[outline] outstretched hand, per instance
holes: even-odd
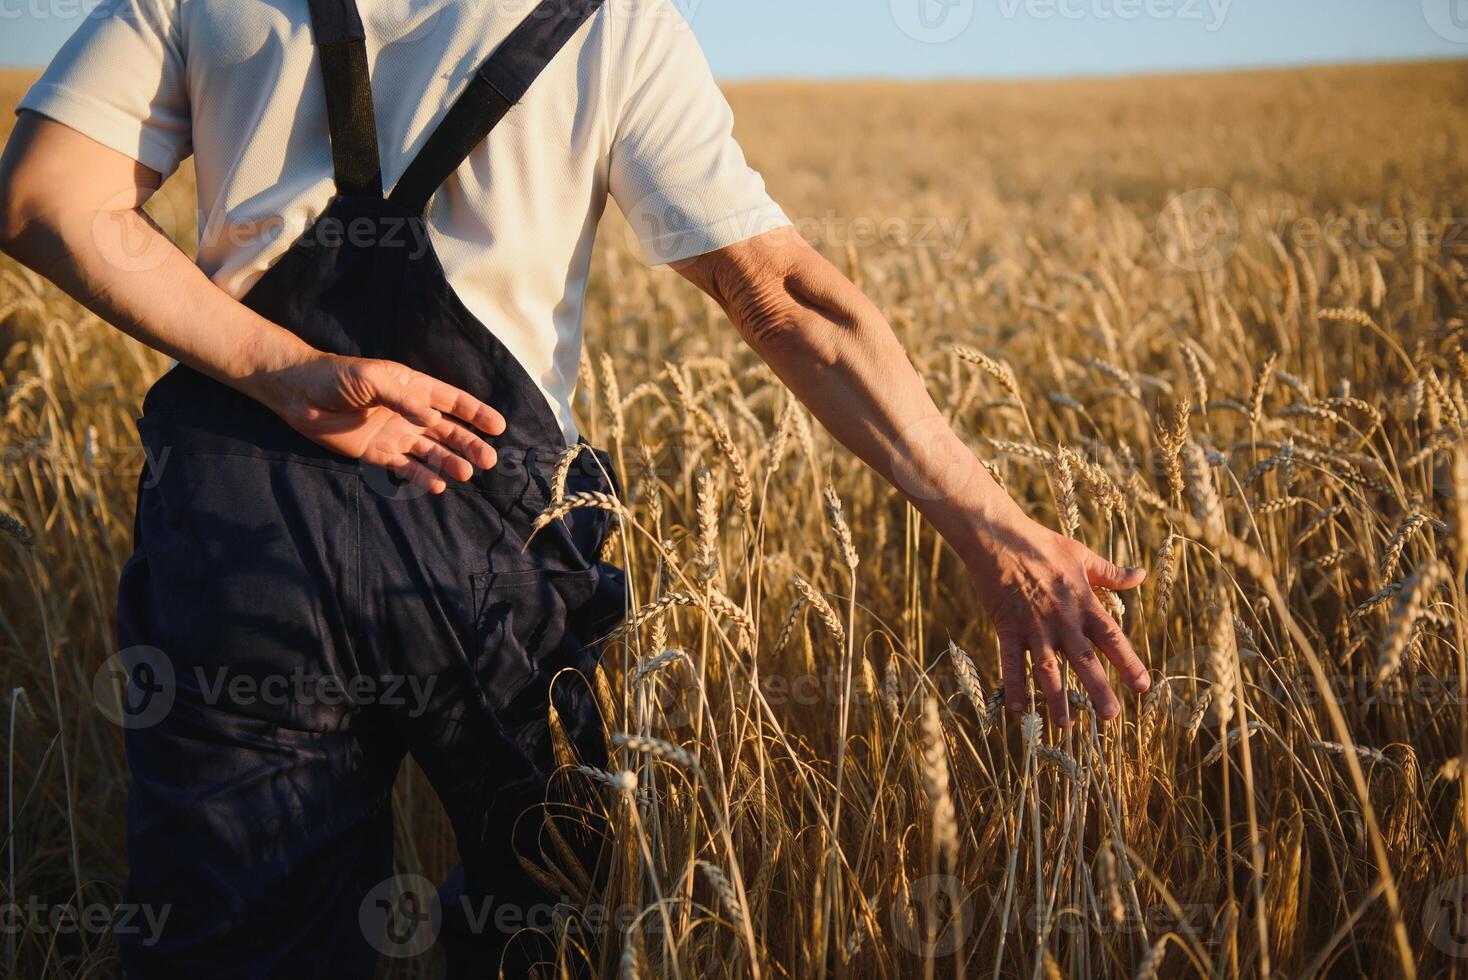
[[[432,494],[443,493],[449,479],[461,482],[471,478],[476,467],[489,470],[496,462],[495,450],[474,430],[492,437],[504,433],[505,421],[501,414],[461,390],[395,362],[322,354],[274,373],[270,406],[294,429],[332,452],[384,468]]]
[[[1059,658],[1064,657],[1079,678],[1100,718],[1106,721],[1119,715],[1120,704],[1109,682],[1102,656],[1116,668],[1125,686],[1140,694],[1150,688],[1149,674],[1120,627],[1108,613],[1092,589],[1126,590],[1138,587],[1147,574],[1140,568],[1124,569],[1099,556],[1078,541],[1062,536],[1027,518],[1020,518],[1012,527],[996,535],[990,544],[965,558],[980,599],[995,625],[999,642],[1006,705],[1014,711],[1026,711],[1025,654],[1029,653],[1035,685],[1046,702],[1051,720],[1065,727],[1073,721]]]

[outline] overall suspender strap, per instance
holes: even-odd
[[[389,195],[390,202],[421,215],[435,191],[488,135],[511,108],[521,100],[536,79],[583,24],[602,6],[604,0],[543,0],[479,68]]]
[[[325,84],[328,120],[336,186],[339,194],[382,196],[383,190],[378,150],[375,114],[369,76],[363,24],[354,0],[309,0],[313,31]]]

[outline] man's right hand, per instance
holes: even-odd
[[[384,468],[432,494],[447,490],[447,480],[468,481],[476,467],[487,470],[496,463],[496,451],[473,430],[492,436],[503,434],[506,420],[499,413],[467,393],[393,361],[338,356],[314,352],[300,362],[277,369],[247,387],[298,432],[335,453]]]

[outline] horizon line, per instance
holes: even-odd
[[[832,82],[936,83],[941,82],[1052,82],[1178,77],[1339,68],[1357,68],[1468,63],[1468,54],[1456,57],[1432,54],[1379,58],[1353,58],[1333,60],[1264,60],[1223,65],[1211,64],[1188,67],[1161,66],[1076,72],[1014,72],[1002,74],[982,74],[938,73],[932,74],[894,73],[802,75],[798,74],[716,74],[719,82],[750,83]]]
[[[1468,63],[1468,54],[1457,57],[1447,57],[1436,54],[1380,58],[1352,58],[1333,60],[1264,60],[1231,64],[1211,64],[1194,67],[1157,66],[1123,69],[1074,72],[1019,71],[1001,74],[961,73],[942,72],[933,74],[899,73],[764,74],[714,73],[719,83],[756,84],[805,83],[909,83],[918,84],[948,82],[998,83],[1007,82],[1054,82],[1202,76],[1279,71],[1298,71],[1333,68],[1376,67]],[[0,71],[43,71],[48,63],[0,63]]]

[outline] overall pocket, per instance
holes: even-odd
[[[516,517],[526,519],[526,543],[514,557],[489,555],[486,564],[469,572],[473,626],[471,653],[480,659],[480,677],[492,702],[504,708],[530,684],[569,667],[583,671],[589,679],[597,657],[593,646],[620,618],[626,595],[622,571],[599,561],[597,555],[614,525],[612,514],[596,508],[578,508],[532,533],[528,529],[534,518],[526,506]],[[505,536],[507,543],[518,537],[513,531]],[[520,524],[519,519],[509,518],[511,525]]]

